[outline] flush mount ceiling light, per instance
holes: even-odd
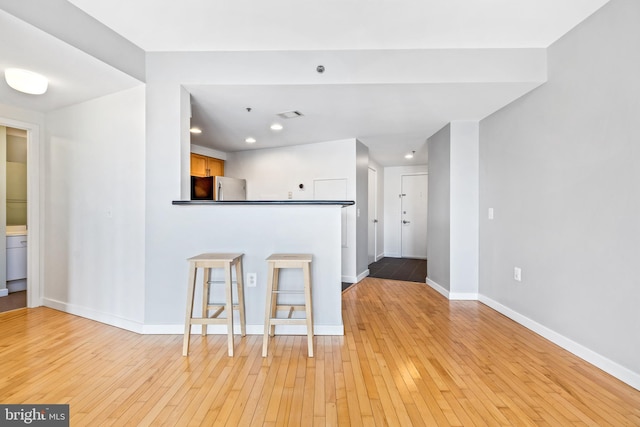
[[[271,130],[278,131],[283,129],[283,126],[281,124],[277,123],[273,123],[270,127]]]
[[[44,94],[47,90],[48,86],[48,82],[47,78],[37,73],[28,70],[13,68],[5,69],[5,80],[10,87],[18,91],[29,94],[37,95]]]
[[[192,127],[190,130],[191,133],[194,134],[201,134],[202,132],[202,130],[196,127]]]
[[[249,137],[245,139],[245,142],[251,144],[255,143],[256,141],[256,139],[252,137]]]
[[[412,151],[412,152],[405,155],[405,158],[408,159],[412,159],[414,157],[415,151]]]

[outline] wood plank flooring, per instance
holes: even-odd
[[[27,291],[20,291],[11,293],[4,297],[0,297],[0,313],[21,308],[26,308],[27,304]]]
[[[220,334],[203,338],[194,334],[189,358],[181,356],[182,335],[143,336],[47,308],[24,309],[1,314],[0,357],[0,403],[69,403],[72,426],[184,426],[188,425],[267,426],[574,426],[640,426],[640,392],[615,379],[478,302],[449,302],[424,284],[367,278],[342,294],[346,334],[342,337],[315,336],[316,358],[306,358],[305,336],[275,336],[268,358],[261,358],[261,336],[236,337],[236,357],[227,358],[226,337]]]

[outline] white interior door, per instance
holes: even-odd
[[[376,261],[377,247],[377,226],[378,222],[377,217],[377,171],[369,167],[368,174],[368,263],[370,264]]]
[[[426,259],[427,253],[427,204],[428,174],[421,174],[419,175],[403,175],[401,178],[402,193],[401,232],[401,256],[404,258],[413,258]]]

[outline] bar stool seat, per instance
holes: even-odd
[[[265,315],[265,324],[262,356],[267,357],[269,337],[275,335],[275,325],[289,324],[298,325],[306,325],[307,333],[308,357],[313,357],[313,324],[311,278],[310,268],[312,259],[312,254],[272,254],[266,260],[268,264],[267,289]],[[301,268],[303,272],[303,290],[280,290],[279,285],[279,271],[284,268]],[[278,304],[278,294],[304,294],[304,304]],[[305,311],[306,318],[292,318],[293,311]],[[277,318],[277,310],[288,310],[288,318]]]
[[[183,352],[183,356],[187,356],[189,351],[191,325],[198,324],[202,325],[202,336],[207,335],[207,324],[227,324],[228,355],[233,356],[234,349],[233,310],[238,309],[240,317],[241,335],[246,336],[246,328],[243,277],[242,253],[204,253],[188,259],[189,269],[188,287]],[[202,317],[193,317],[193,310],[197,268],[204,268],[203,280]],[[225,304],[211,304],[209,301],[210,285],[214,283],[224,283],[225,289]],[[224,282],[218,282],[210,281],[212,268],[222,268],[224,272]],[[233,305],[233,294],[232,269],[235,265],[238,304]],[[226,312],[226,318],[219,317],[222,312]],[[208,313],[214,309],[213,315]]]

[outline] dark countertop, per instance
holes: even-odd
[[[225,201],[203,200],[177,200],[172,202],[173,205],[213,205],[217,206],[232,205],[260,205],[264,206],[275,205],[314,205],[318,206],[327,205],[336,205],[344,207],[354,205],[355,201],[343,200],[231,200]]]

